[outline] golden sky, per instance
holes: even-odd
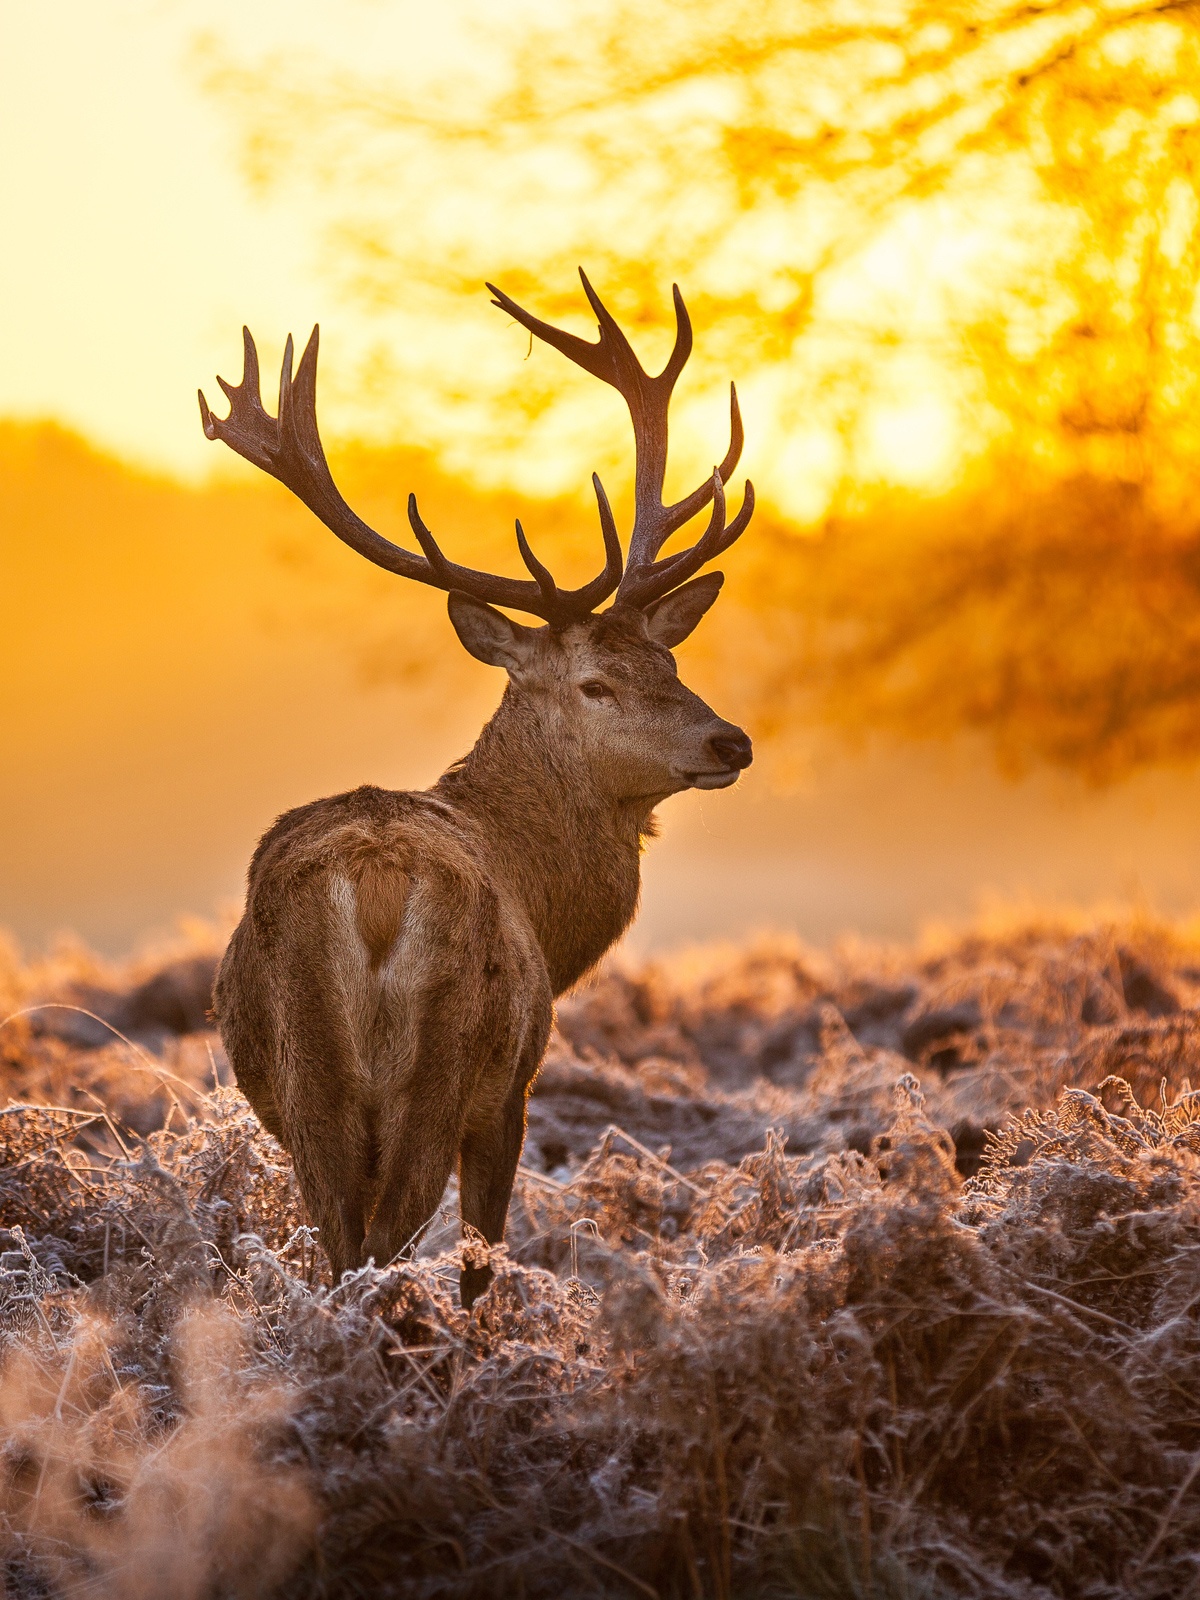
[[[1085,471],[1131,430],[1121,400],[1145,390],[1165,421],[1184,419],[1190,453],[1200,302],[1172,304],[1143,273],[1151,238],[1172,292],[1190,285],[1198,205],[1187,150],[1200,123],[1194,28],[1161,0],[928,5],[927,0],[718,0],[699,10],[652,0],[443,0],[254,0],[67,0],[54,7],[6,6],[0,55],[0,204],[0,415],[58,418],[129,461],[193,477],[232,466],[196,428],[194,389],[238,372],[240,324],[250,323],[272,375],[285,334],[323,324],[320,412],[326,434],[427,447],[446,471],[481,484],[585,498],[592,466],[618,481],[629,472],[627,426],[620,403],[488,306],[485,275],[583,332],[591,325],[573,276],[580,260],[628,321],[649,366],[669,347],[669,281],[677,276],[697,318],[697,345],[673,414],[673,473],[692,481],[722,453],[728,379],[737,379],[749,437],[745,462],[764,500],[794,525],[820,519],[847,482],[937,491],[1014,427],[1070,443]],[[1074,366],[1036,363],[1065,339]],[[1144,377],[1143,345],[1164,370]],[[1078,330],[1099,357],[1080,362]],[[1147,306],[1159,320],[1139,347]]]
[[[449,81],[465,115],[475,84],[493,77],[494,8],[478,0],[450,0],[435,7],[404,0],[257,0],[249,6],[228,0],[66,0],[55,8],[8,5],[0,54],[0,149],[0,209],[11,245],[0,256],[0,415],[57,417],[127,460],[191,477],[227,468],[197,430],[194,388],[237,373],[241,322],[253,326],[270,373],[286,333],[323,324],[322,416],[327,433],[400,437],[433,447],[451,470],[540,492],[584,492],[593,463],[620,474],[628,451],[620,405],[540,349],[525,368],[525,337],[489,308],[481,284],[475,305],[423,299],[401,269],[384,305],[343,294],[336,228],[344,223],[335,189],[294,181],[252,192],[238,167],[245,129],[211,81],[221,67],[266,67],[264,83],[280,92],[318,80],[398,84],[419,100],[425,83],[444,105]],[[939,215],[883,228],[821,292],[825,367],[858,359],[863,340],[895,318],[899,296],[910,339],[880,358],[876,394],[857,430],[859,465],[894,481],[925,484],[943,479],[962,446],[962,423],[935,344],[947,283],[962,284],[995,245],[979,218]],[[843,463],[838,420],[792,379],[794,361],[750,362],[715,328],[699,327],[696,359],[678,398],[676,434],[680,473],[706,472],[723,447],[726,381],[738,378],[758,486],[788,515],[817,515]],[[391,226],[452,256],[464,228],[476,235],[479,276],[532,236],[552,234],[576,180],[570,151],[546,149],[529,165],[502,160],[482,174],[474,151],[432,153],[375,197]],[[732,237],[723,258],[693,272],[684,293],[782,270],[799,226],[778,215]],[[516,438],[503,421],[512,386],[531,375],[554,395]],[[639,336],[649,364],[668,345],[670,260],[657,265],[657,326]],[[508,0],[502,20],[507,49],[527,18],[562,12],[531,0]],[[405,350],[399,378],[372,387],[362,379],[387,343]],[[543,292],[575,297],[574,326],[590,325],[569,269]],[[572,8],[585,30],[589,5]]]
[[[1195,899],[1194,778],[1149,770],[1200,751],[1200,576],[1193,509],[1200,444],[1200,28],[1155,0],[1024,6],[1016,0],[719,0],[697,9],[658,0],[253,0],[65,0],[53,7],[0,3],[0,645],[8,694],[0,697],[0,915],[34,937],[71,922],[114,945],[145,924],[234,895],[255,836],[278,809],[359,781],[423,784],[467,744],[500,690],[496,676],[460,659],[440,598],[357,562],[284,493],[202,436],[194,391],[240,375],[242,322],[258,336],[268,404],[284,337],[322,323],[320,423],[350,497],[381,530],[404,539],[403,496],[413,486],[452,555],[514,572],[513,514],[568,583],[595,569],[594,467],[624,516],[633,455],[621,401],[491,308],[481,280],[493,277],[538,313],[592,336],[574,271],[583,262],[653,370],[670,348],[670,282],[677,277],[693,311],[697,345],[673,406],[669,489],[689,489],[725,451],[729,378],[737,379],[761,514],[730,560],[723,604],[680,654],[687,679],[755,735],[761,758],[738,797],[671,803],[645,926],[713,934],[710,901],[825,936],[846,925],[901,932],[923,913],[968,910],[974,892]],[[934,774],[927,743],[965,737],[970,757]],[[989,766],[995,752],[1030,778],[1014,789]],[[860,741],[857,752],[812,731],[821,718]],[[52,418],[83,437],[17,425]],[[1132,787],[1093,793],[1079,775]]]
[[[0,10],[0,202],[5,242],[0,264],[0,415],[57,417],[128,460],[192,476],[212,470],[216,453],[200,434],[194,390],[237,362],[242,321],[253,323],[274,360],[285,334],[323,320],[336,350],[339,314],[313,271],[313,230],[302,203],[264,203],[249,195],[238,172],[235,133],[204,89],[196,51],[215,34],[231,51],[252,57],[286,47],[361,68],[418,57],[443,62],[454,34],[454,3],[432,7],[407,0],[252,0],[65,0],[48,7],[7,0]]]

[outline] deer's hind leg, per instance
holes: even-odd
[[[248,916],[239,924],[231,938],[217,976],[214,991],[214,1007],[223,1043],[240,1089],[267,1132],[286,1147],[286,1135],[280,1116],[274,1087],[278,1062],[278,1039],[270,988]]]
[[[424,1228],[437,1209],[453,1167],[459,1133],[458,1107],[444,1080],[429,1074],[410,1085],[403,1108],[394,1108],[380,1129],[379,1161],[374,1206],[363,1247],[364,1256],[381,1266],[414,1252]]]
[[[362,1081],[345,1000],[325,943],[320,937],[300,939],[287,927],[282,961],[278,945],[265,950],[247,916],[237,929],[221,966],[215,996],[221,1031],[239,1085],[264,1127],[290,1152],[305,1205],[337,1282],[344,1271],[360,1266],[373,1169],[373,1153]],[[322,906],[304,903],[299,919],[320,933]]]
[[[526,1088],[524,1084],[510,1094],[499,1114],[482,1126],[468,1127],[463,1138],[460,1155],[460,1199],[463,1226],[476,1229],[490,1245],[502,1240],[526,1126]],[[493,1276],[490,1266],[464,1266],[460,1275],[460,1295],[463,1308],[469,1311],[476,1299],[486,1290]]]
[[[382,993],[369,1050],[377,1151],[376,1182],[363,1253],[381,1267],[399,1256],[410,1254],[440,1202],[453,1166],[460,1141],[470,1052],[464,1033],[464,1013],[471,1010],[450,950],[441,956],[433,972],[412,951],[424,942],[419,919],[397,946],[382,978]]]
[[[302,1194],[332,1268],[334,1280],[363,1264],[363,1243],[376,1177],[377,1151],[373,1125],[371,1087],[362,1051],[363,1019],[371,1007],[369,972],[338,921],[324,922],[321,901],[306,905],[298,900],[296,916],[306,913],[315,936],[294,939],[278,1013],[286,1019],[279,1045],[280,1058],[276,1075],[280,1116]],[[334,908],[345,922],[342,886],[335,882]]]
[[[285,1080],[291,1091],[283,1114],[298,1184],[337,1283],[345,1272],[363,1265],[363,1244],[375,1175],[375,1155],[368,1104],[356,1081],[356,1064],[335,1026],[322,1031],[309,1019],[310,1032],[298,1018],[289,1029],[285,1046],[291,1057]]]

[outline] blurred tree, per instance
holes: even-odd
[[[579,0],[550,14],[518,9],[477,23],[483,43],[453,80],[370,84],[278,62],[240,69],[210,53],[210,81],[242,110],[247,170],[255,182],[315,181],[328,198],[330,268],[381,330],[370,368],[401,429],[464,474],[557,491],[628,460],[621,412],[540,350],[527,363],[524,334],[498,341],[477,283],[486,275],[560,321],[579,317],[572,267],[582,259],[651,357],[664,343],[665,280],[681,280],[701,332],[692,395],[682,394],[679,473],[705,470],[718,438],[721,381],[732,370],[744,394],[755,470],[769,505],[751,555],[729,566],[740,606],[775,616],[771,652],[745,677],[745,696],[782,728],[817,712],[854,727],[924,735],[983,729],[1009,764],[1049,758],[1110,778],[1136,764],[1200,753],[1200,631],[1195,629],[1200,525],[1191,509],[1198,445],[1197,154],[1200,148],[1200,3],[1000,0],[720,0],[698,9],[649,0]]]

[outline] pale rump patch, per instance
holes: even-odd
[[[416,1047],[416,994],[420,980],[420,964],[405,936],[405,914],[412,911],[414,883],[388,856],[363,853],[328,878],[328,893],[339,931],[334,947],[333,972],[342,997],[342,1008],[360,1084],[372,1105],[384,1091],[394,1112],[399,1105]]]
[[[358,932],[356,884],[343,873],[333,873],[328,879],[328,892],[338,931],[332,945],[331,975],[341,995],[341,1013],[348,1027],[348,1037],[360,1084],[370,1083],[369,1063],[365,1047],[370,1021],[377,1004],[374,972]]]
[[[328,890],[329,898],[337,920],[344,932],[357,931],[357,897],[354,883],[343,872],[330,873],[328,880]]]

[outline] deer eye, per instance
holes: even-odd
[[[595,680],[590,680],[580,684],[580,691],[586,698],[597,701],[614,698],[611,690],[602,682]]]

